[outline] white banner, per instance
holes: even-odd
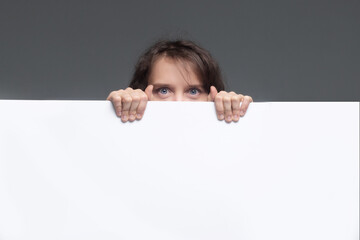
[[[0,240],[28,239],[157,239],[205,239],[233,239],[320,240],[350,240],[359,239],[359,103],[252,103],[245,117],[238,122],[229,124],[217,120],[213,103],[175,102],[149,102],[143,120],[124,124],[116,117],[110,102],[104,101],[7,101],[0,101]]]

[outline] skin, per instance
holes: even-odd
[[[111,92],[107,99],[112,102],[117,116],[124,122],[138,120],[142,119],[146,107],[147,101],[214,101],[218,120],[224,120],[229,123],[233,121],[237,122],[239,118],[244,116],[248,108],[249,104],[253,101],[251,97],[233,92],[218,91],[214,86],[211,86],[209,95],[202,86],[201,81],[192,69],[190,65],[186,63],[185,64],[166,57],[161,57],[154,64],[149,79],[149,84],[145,90],[135,89],[129,88]]]

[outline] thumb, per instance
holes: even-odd
[[[208,96],[208,101],[214,101],[215,98],[218,93],[217,89],[213,86],[210,87],[210,92]]]
[[[145,88],[145,93],[147,96],[149,101],[151,101],[153,96],[153,85],[148,85],[146,89]]]

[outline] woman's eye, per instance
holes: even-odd
[[[169,90],[166,88],[162,88],[158,89],[158,92],[163,95],[164,95],[168,94]]]
[[[195,95],[199,94],[199,90],[195,88],[193,88],[189,90],[189,92],[191,95]]]

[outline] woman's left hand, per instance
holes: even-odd
[[[208,96],[208,101],[211,101],[215,102],[216,113],[219,120],[224,120],[229,123],[233,121],[236,122],[242,117],[244,116],[247,110],[250,103],[253,102],[252,98],[249,96],[245,96],[241,94],[237,94],[234,92],[228,92],[222,91],[218,92],[214,86],[211,86],[209,95]]]

